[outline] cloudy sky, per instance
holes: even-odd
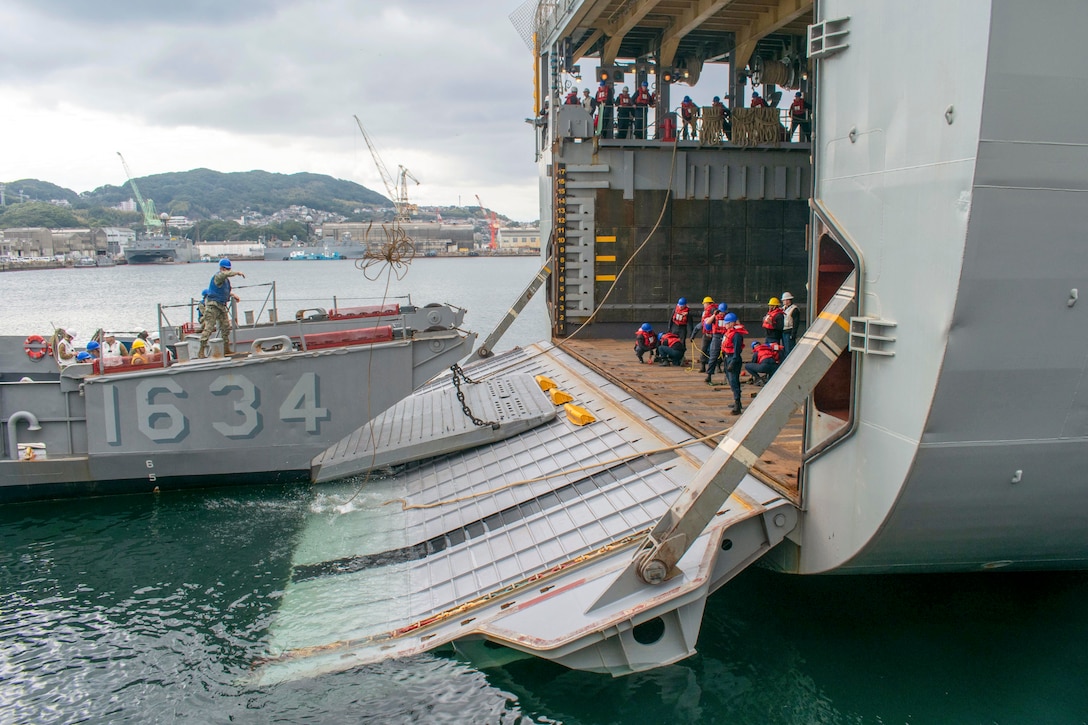
[[[204,167],[219,171],[315,172],[354,181],[385,194],[385,190],[352,115],[358,114],[393,174],[401,163],[423,182],[408,193],[413,202],[429,205],[473,205],[477,193],[487,206],[520,221],[538,219],[532,128],[523,121],[532,114],[532,53],[508,17],[522,5],[521,0],[403,0],[397,3],[353,0],[3,0],[0,9],[0,182],[36,177],[80,192],[126,180],[116,152],[121,151],[136,176]]]

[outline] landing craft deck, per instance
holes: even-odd
[[[312,516],[302,533],[280,611],[272,628],[271,657],[257,676],[264,683],[344,669],[391,656],[408,654],[478,632],[498,640],[522,636],[532,638],[534,647],[579,649],[549,627],[548,620],[584,611],[589,601],[555,608],[544,604],[553,597],[587,596],[549,583],[551,576],[581,568],[583,581],[609,581],[602,573],[629,561],[632,546],[660,519],[712,450],[710,444],[694,443],[694,436],[560,349],[534,346],[504,354],[468,370],[474,379],[515,372],[548,376],[598,419],[586,426],[576,426],[565,415],[505,441],[413,464],[394,477],[366,480],[356,479],[318,489]],[[752,521],[753,541],[729,554],[702,546],[691,558],[694,575],[683,580],[698,609],[726,559],[763,551],[786,533],[795,517],[791,503],[756,478],[747,476],[707,534],[713,542],[721,527]],[[608,608],[583,614],[586,628],[609,626],[641,616]],[[401,510],[393,498],[432,508]],[[518,616],[515,636],[498,620]],[[648,618],[659,601],[640,604]],[[766,516],[782,516],[778,525],[763,522]]]

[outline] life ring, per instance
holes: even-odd
[[[50,350],[50,346],[42,336],[38,335],[29,335],[24,342],[24,349],[28,357],[33,360],[41,360]]]

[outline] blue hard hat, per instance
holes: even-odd
[[[687,301],[685,297],[680,297],[678,300],[677,304],[681,306],[686,305]]]
[[[644,81],[640,83],[642,87],[648,87],[648,82],[646,81]]]
[[[640,329],[645,332],[649,332],[652,331],[652,326],[648,323],[643,323]]]
[[[735,313],[727,313],[724,318],[724,322],[736,322],[738,319]]]
[[[87,343],[86,348],[88,351],[95,350],[100,348],[100,343],[93,340]]]
[[[231,268],[231,262],[228,258],[224,258],[219,261],[219,267],[229,269]]]
[[[718,311],[723,313],[727,312],[728,308],[727,304],[723,302],[718,305]]]
[[[662,332],[663,333],[658,333],[657,337],[658,341],[661,341],[663,337],[664,333]]]
[[[76,356],[77,361],[86,361],[92,359],[93,356],[89,353],[84,351],[85,352],[79,352]]]
[[[758,341],[753,341],[751,344],[752,349],[754,349],[759,345]]]
[[[713,98],[713,102],[720,102],[720,97],[718,96],[714,96]]]
[[[690,96],[684,96],[683,101],[686,102],[691,102],[691,100]]]
[[[604,87],[607,85],[606,81],[601,80],[599,84],[600,87]]]

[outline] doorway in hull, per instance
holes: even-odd
[[[807,410],[804,461],[810,460],[847,435],[853,428],[856,397],[857,362],[849,349],[843,349],[829,370],[813,390]],[[813,284],[813,304],[811,308],[818,315],[826,306],[849,275],[858,270],[857,257],[829,222],[818,214],[815,217],[815,264]],[[859,277],[858,299],[861,294]]]

